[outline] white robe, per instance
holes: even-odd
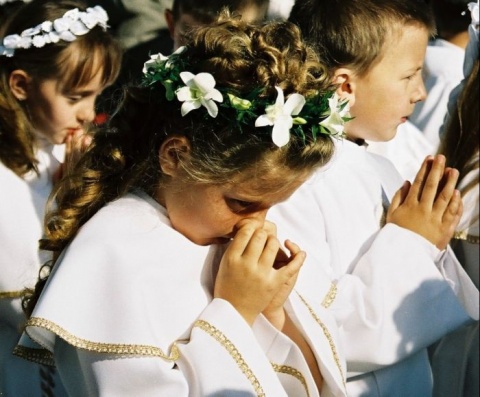
[[[275,329],[261,314],[251,328],[227,301],[212,297],[215,276],[223,246],[197,246],[172,228],[163,207],[145,194],[137,191],[108,204],[90,219],[65,251],[57,264],[28,324],[24,335],[16,353],[28,358],[42,358],[42,350],[33,349],[32,339],[53,352],[58,370],[71,396],[173,396],[319,396],[302,352],[290,339]],[[325,381],[321,396],[345,396],[345,377],[342,349],[337,344],[336,322],[326,310],[293,291],[286,305],[286,310],[310,343]]]
[[[458,258],[459,258],[478,289],[479,283],[480,251],[479,244],[480,240],[479,203],[479,170],[477,169],[468,173],[458,186],[460,190],[470,182],[475,180],[477,184],[462,197],[464,206],[463,214],[455,233],[453,246]]]
[[[327,170],[320,170],[286,201],[272,208],[267,218],[276,223],[280,238],[289,238],[300,245],[308,254],[297,284],[299,291],[304,287],[311,290],[312,276],[317,271],[326,272],[336,285],[336,290],[325,299],[321,288],[315,299],[330,307],[339,322],[340,334],[347,358],[348,381],[347,388],[350,396],[395,396],[424,397],[431,393],[431,375],[425,348],[456,327],[469,322],[471,317],[478,319],[478,292],[450,250],[442,253],[421,236],[392,224],[381,227],[384,210],[393,194],[402,185],[402,180],[391,163],[382,157],[371,153],[349,141],[337,142],[337,154]]]
[[[391,161],[404,180],[413,181],[418,171],[426,156],[436,154],[437,148],[430,143],[422,132],[414,125],[407,121],[398,127],[396,136],[392,140],[384,142],[378,142],[368,141],[367,151],[381,155]]]
[[[41,140],[37,154],[39,175],[32,171],[22,179],[0,161],[0,325],[0,395],[8,397],[25,396],[41,396],[42,392],[40,387],[41,381],[39,375],[40,368],[35,364],[26,362],[12,355],[12,351],[19,339],[26,319],[21,308],[21,298],[26,287],[30,288],[34,287],[41,265],[47,260],[47,256],[40,253],[38,247],[38,241],[42,236],[43,219],[45,211],[45,205],[52,188],[52,176],[58,168],[63,157],[63,146],[53,146]],[[59,385],[56,391],[59,397],[62,392]]]

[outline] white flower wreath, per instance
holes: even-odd
[[[285,101],[285,94],[281,87],[276,86],[277,95],[275,103],[269,103],[268,98],[259,97],[260,89],[248,94],[241,98],[221,87],[216,87],[216,81],[212,74],[203,72],[196,75],[188,71],[188,58],[183,58],[186,47],[181,47],[169,57],[159,54],[152,55],[143,68],[145,86],[154,86],[160,83],[165,89],[166,98],[170,101],[176,99],[182,103],[180,111],[183,117],[192,111],[204,107],[210,117],[216,118],[219,112],[218,103],[235,110],[237,114],[236,121],[239,125],[243,124],[254,123],[255,127],[263,127],[272,126],[271,134],[273,143],[278,147],[282,147],[289,143],[292,131],[305,139],[307,135],[311,135],[314,140],[318,134],[325,134],[340,138],[344,137],[344,123],[351,119],[347,101],[341,100],[335,92],[322,93],[306,98],[298,93],[291,93]],[[224,94],[229,99],[224,102]],[[265,114],[259,114],[261,110]]]
[[[105,30],[107,29],[108,15],[102,7],[98,6],[87,8],[85,12],[81,11],[77,8],[67,11],[62,17],[52,21],[46,21],[32,28],[26,29],[20,34],[14,34],[4,37],[0,46],[0,56],[12,57],[17,49],[27,49],[33,47],[40,48],[51,43],[56,43],[60,40],[70,42],[75,40],[77,36],[83,35],[87,33],[96,26],[98,25]]]

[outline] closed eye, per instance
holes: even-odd
[[[227,204],[232,211],[236,213],[248,212],[253,211],[256,206],[256,203],[251,202],[232,198],[226,198],[226,200]]]

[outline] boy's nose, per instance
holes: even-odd
[[[412,101],[414,103],[420,102],[425,100],[427,96],[427,94],[425,86],[423,80],[420,80],[418,87],[413,96]]]

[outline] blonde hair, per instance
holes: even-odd
[[[17,175],[22,176],[30,170],[36,170],[34,127],[31,123],[24,103],[17,100],[12,93],[9,86],[9,79],[11,72],[17,69],[25,70],[37,85],[42,80],[53,78],[58,80],[66,91],[86,84],[101,71],[102,75],[102,84],[106,86],[114,82],[119,72],[122,54],[120,48],[112,35],[97,26],[86,34],[78,37],[72,43],[61,40],[57,43],[51,43],[40,48],[17,49],[13,57],[0,57],[0,160]],[[26,4],[15,13],[2,28],[1,37],[11,34],[18,34],[24,30],[46,21],[51,21],[62,16],[65,12],[74,8],[85,10],[87,6],[81,2],[72,0],[62,0],[58,1],[36,1]]]

